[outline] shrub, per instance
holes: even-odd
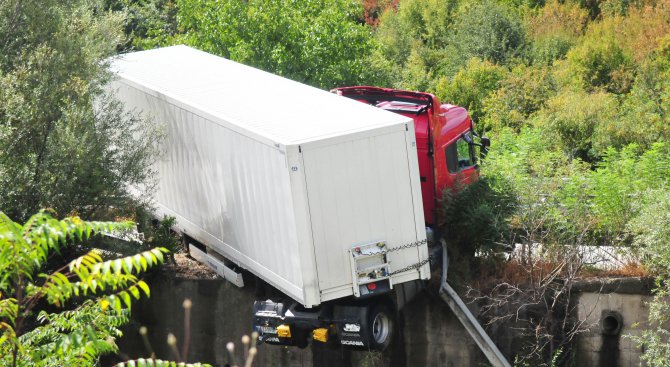
[[[170,43],[184,43],[206,51],[314,86],[329,89],[337,86],[357,84],[366,78],[366,56],[374,49],[370,29],[359,21],[363,16],[363,9],[360,2],[349,0],[303,2],[295,0],[286,0],[267,2],[230,0],[215,2],[200,0],[177,0],[177,11],[178,27],[183,31],[172,39]]]
[[[525,56],[526,35],[522,24],[518,16],[512,12],[505,6],[492,1],[486,1],[463,9],[459,12],[453,27],[454,31],[450,39],[450,44],[453,48],[456,56],[460,61],[459,66],[474,57],[498,64],[504,64],[515,58]]]
[[[516,209],[516,194],[512,189],[511,185],[499,176],[484,176],[474,183],[461,188],[456,188],[452,190],[445,190],[442,194],[439,205],[440,217],[444,220],[440,227],[443,237],[447,241],[451,273],[457,280],[468,279],[472,274],[471,264],[476,262],[475,253],[479,254],[485,257],[495,257],[503,251],[510,235],[509,221],[511,215]]]
[[[444,102],[459,105],[465,107],[476,124],[482,119],[484,110],[483,105],[483,101],[493,92],[499,88],[501,80],[506,76],[506,70],[502,67],[495,65],[490,62],[474,58],[468,62],[466,66],[462,69],[450,80],[445,77],[438,80],[435,93]]]
[[[545,67],[519,65],[513,68],[511,72],[499,82],[499,88],[484,99],[482,109],[484,118],[479,121],[479,129],[484,130],[500,131],[503,127],[510,127],[518,131],[526,124],[531,115],[545,107],[547,100],[556,94],[556,89],[549,68]]]
[[[40,272],[52,255],[59,252],[73,242],[86,240],[95,235],[128,229],[133,223],[86,222],[76,217],[70,217],[60,221],[43,212],[34,215],[23,225],[14,222],[0,211],[0,365],[25,366],[94,366],[99,355],[118,351],[113,338],[121,336],[120,326],[127,322],[133,299],[139,299],[142,293],[149,295],[149,286],[137,277],[143,272],[162,263],[165,249],[157,248],[129,257],[104,261],[98,251],[93,250],[73,260],[61,269],[48,273]],[[70,308],[60,312],[40,311],[35,319],[32,311],[41,301],[58,308]]]
[[[546,130],[546,135],[554,136],[546,141],[554,147],[561,150],[570,158],[579,158],[588,162],[595,162],[604,152],[605,147],[598,144],[598,140],[595,134],[601,128],[605,128],[617,115],[618,102],[613,95],[603,92],[589,93],[579,90],[564,89],[546,102],[546,107],[533,116],[532,123],[539,128]]]

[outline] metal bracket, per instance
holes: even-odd
[[[389,288],[393,289],[393,283],[391,278],[390,265],[387,259],[387,249],[385,241],[381,241],[353,247],[348,249],[352,274],[353,291],[356,298],[361,296],[360,287],[372,283],[378,282],[381,280],[387,280]]]
[[[189,244],[188,248],[191,256],[195,259],[209,267],[220,276],[239,287],[244,287],[244,283],[242,274],[226,266],[223,262],[216,258]]]

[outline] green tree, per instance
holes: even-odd
[[[648,149],[654,142],[670,140],[670,35],[664,37],[659,47],[639,67],[637,75],[630,92],[623,97],[619,118],[611,122],[607,130],[599,136],[599,140],[604,144],[621,147],[631,143],[637,144],[644,149]]]
[[[95,366],[99,355],[118,351],[113,338],[121,336],[120,326],[127,322],[133,299],[139,299],[142,293],[149,297],[149,286],[137,277],[143,272],[163,262],[164,249],[157,248],[129,257],[104,261],[97,250],[93,250],[73,260],[59,270],[45,273],[44,268],[54,255],[73,243],[84,241],[96,235],[129,229],[133,223],[87,222],[75,217],[58,220],[43,212],[34,215],[22,225],[11,220],[0,211],[0,366]],[[35,316],[36,306],[45,302],[63,311],[39,311]]]
[[[456,65],[462,65],[468,60],[475,57],[498,64],[504,64],[515,58],[524,56],[526,47],[526,32],[518,15],[514,13],[506,6],[493,1],[485,1],[463,9],[459,12],[453,27],[454,31],[450,38],[450,45]]]
[[[378,27],[375,32],[375,38],[379,41],[383,54],[397,64],[404,65],[408,60],[410,54],[418,48],[425,47],[436,50],[445,48],[448,43],[448,37],[459,1],[455,0],[407,0],[400,3],[398,9],[388,9],[382,16]]]
[[[531,44],[530,56],[534,63],[550,65],[556,60],[564,58],[567,53],[577,42],[579,37],[583,35],[585,29],[588,22],[588,12],[576,3],[553,0],[537,11],[528,21],[528,32],[532,45]]]
[[[547,106],[533,116],[532,124],[544,130],[545,135],[552,138],[547,138],[547,147],[562,150],[567,157],[580,159],[589,162],[596,162],[603,154],[606,147],[599,144],[597,137],[599,129],[607,129],[612,120],[616,118],[618,111],[618,103],[615,97],[611,94],[603,92],[588,93],[580,89],[564,89],[545,102]]]
[[[122,107],[103,92],[103,87],[109,78],[107,58],[113,55],[121,37],[121,17],[115,13],[105,12],[101,1],[77,0],[64,2],[55,0],[18,0],[0,2],[0,206],[11,218],[22,220],[43,207],[50,207],[62,214],[75,213],[92,218],[105,217],[110,209],[123,210],[135,205],[135,201],[128,191],[129,185],[150,188],[152,173],[150,168],[155,152],[153,144],[158,135],[151,124],[123,111]]]
[[[518,131],[525,125],[532,115],[546,106],[546,102],[556,94],[556,87],[549,68],[542,66],[532,66],[518,65],[512,69],[505,78],[501,80],[497,89],[484,98],[482,105],[482,114],[484,118],[479,121],[479,128],[483,130],[500,131],[505,127],[510,127]]]
[[[450,103],[462,106],[466,108],[476,124],[484,118],[484,100],[500,87],[500,82],[506,77],[507,73],[504,67],[498,66],[488,61],[483,61],[474,57],[467,64],[467,65],[456,73],[452,80],[444,77],[437,82],[436,93],[440,100],[446,103]]]
[[[373,47],[370,29],[359,21],[364,17],[361,3],[353,0],[319,1],[276,0],[272,1],[246,1],[228,0],[216,2],[201,0],[177,0],[178,26],[184,32],[171,39],[175,43],[184,43],[203,50],[311,85],[323,88],[357,84],[366,79],[368,66],[365,60]]]
[[[173,0],[105,0],[106,8],[110,10],[122,13],[124,17],[123,29],[126,37],[123,43],[118,47],[120,51],[133,50],[140,50],[154,47],[158,45],[166,45],[169,39],[173,36],[178,33],[176,14],[177,16],[177,9]]]

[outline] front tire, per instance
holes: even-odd
[[[394,315],[387,306],[382,304],[383,305],[377,305],[372,308],[368,318],[368,324],[370,332],[370,346],[374,349],[380,351],[386,350],[393,340],[396,326],[396,321]]]

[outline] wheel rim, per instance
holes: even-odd
[[[372,332],[374,340],[377,344],[384,344],[389,336],[390,330],[390,321],[389,317],[385,314],[380,312],[374,317],[372,328]]]

